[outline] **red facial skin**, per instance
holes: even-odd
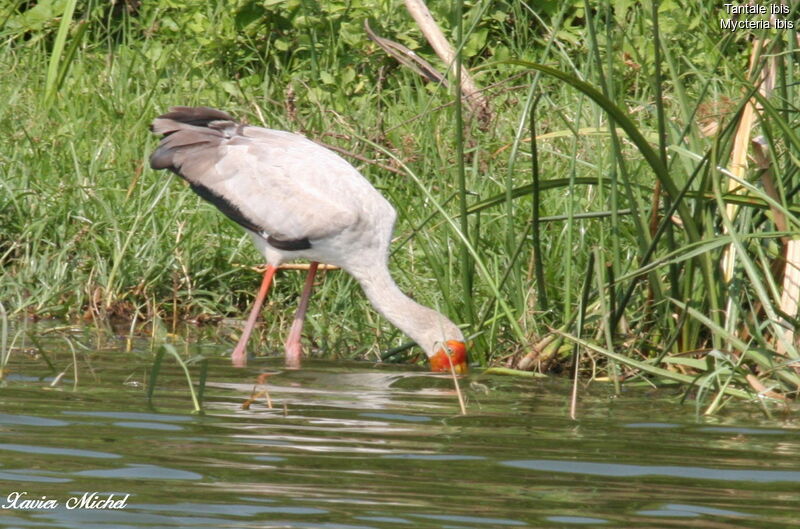
[[[430,366],[432,371],[442,371],[449,372],[451,368],[451,362],[454,370],[457,374],[462,374],[467,372],[467,355],[465,343],[458,341],[452,340],[446,342],[446,347],[450,352],[449,356],[444,348],[439,350],[436,354],[430,357]]]

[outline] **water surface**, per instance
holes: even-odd
[[[283,370],[278,361],[260,361],[245,369],[232,369],[224,358],[211,361],[202,415],[193,414],[183,372],[166,358],[152,408],[144,392],[152,356],[112,351],[80,353],[77,390],[69,372],[51,389],[54,374],[43,361],[19,353],[12,356],[11,372],[0,391],[0,501],[9,506],[8,494],[27,492],[28,499],[57,500],[57,508],[0,508],[2,527],[120,528],[189,527],[366,529],[374,528],[675,527],[797,527],[800,508],[800,429],[794,416],[765,418],[753,405],[737,405],[713,419],[699,420],[693,405],[680,403],[678,392],[630,390],[617,397],[599,384],[583,391],[578,421],[568,419],[568,384],[559,380],[522,380],[473,374],[462,381],[470,414],[461,417],[450,380],[413,367],[310,361],[300,371]],[[121,509],[66,509],[70,499],[95,492],[98,498],[127,499]],[[264,394],[243,410],[261,372],[274,372],[265,385],[274,408],[268,409]],[[50,361],[63,367],[72,356],[68,350]]]

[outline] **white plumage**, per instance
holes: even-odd
[[[458,372],[466,368],[466,354],[463,335],[457,326],[438,312],[418,304],[403,294],[391,278],[387,266],[388,252],[396,213],[387,200],[351,165],[335,153],[298,134],[243,125],[224,112],[204,107],[175,107],[153,121],[152,131],[165,137],[150,158],[153,169],[169,169],[185,179],[194,190],[247,230],[268,264],[261,290],[233,358],[237,366],[246,364],[245,346],[276,268],[283,262],[300,258],[311,260],[312,264],[294,324],[286,343],[287,365],[299,366],[301,329],[317,261],[339,266],[355,277],[376,309],[424,348],[434,370],[449,369],[451,362]]]

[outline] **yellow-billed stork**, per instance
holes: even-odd
[[[298,367],[301,355],[300,336],[317,266],[321,262],[339,266],[356,278],[375,309],[415,341],[427,353],[433,371],[449,370],[451,366],[459,373],[466,371],[466,348],[461,330],[445,316],[412,300],[401,291],[391,277],[387,264],[390,241],[396,216],[394,208],[355,168],[337,154],[298,134],[241,124],[225,112],[205,107],[179,107],[155,118],[151,131],[164,136],[149,161],[153,169],[168,169],[186,180],[193,190],[246,230],[266,260],[267,266],[259,292],[240,339],[232,354],[233,365],[242,366],[248,361],[245,347],[277,268],[281,263],[300,258],[310,260],[311,264],[295,318],[285,345],[287,366]]]

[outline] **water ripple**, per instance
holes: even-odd
[[[800,471],[784,470],[722,469],[694,466],[663,466],[639,465],[577,461],[543,460],[518,460],[514,461],[502,461],[502,465],[529,470],[616,477],[653,476],[677,477],[691,479],[751,482],[800,482]]]

